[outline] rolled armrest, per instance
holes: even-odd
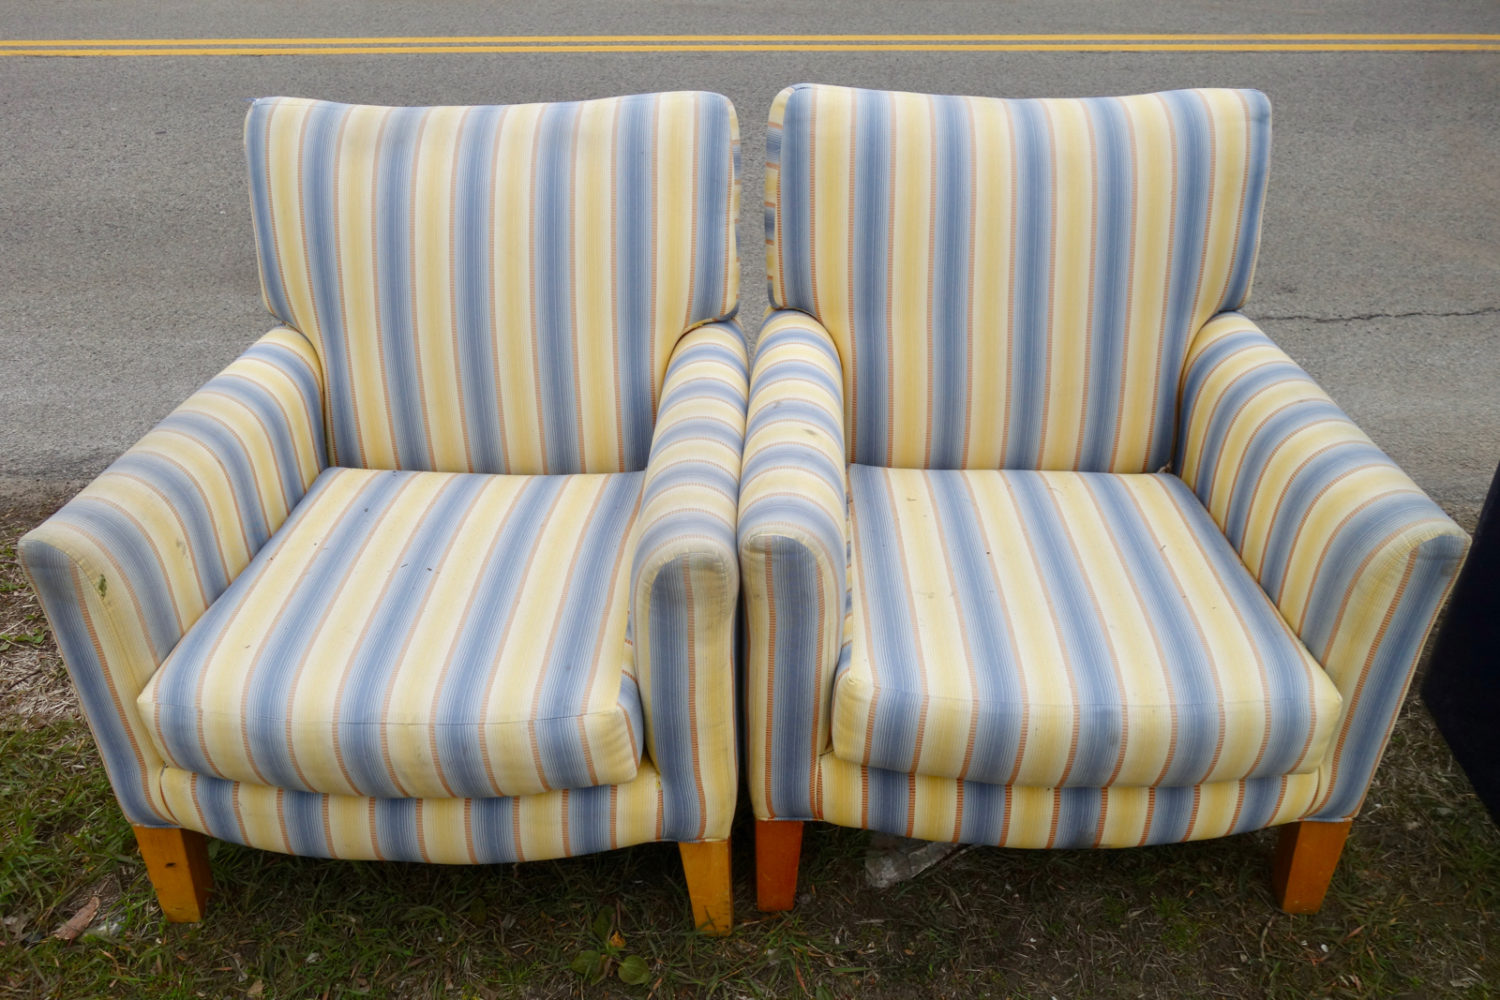
[[[728,836],[737,790],[733,650],[739,576],[734,553],[734,528],[745,421],[747,361],[744,339],[736,324],[723,322],[695,328],[679,340],[667,369],[647,466],[633,556],[631,634],[635,652],[635,671],[642,694],[648,752],[657,764],[665,791],[662,837],[671,841],[718,840]]]
[[[756,817],[798,819],[816,816],[818,758],[829,740],[832,682],[840,651],[848,597],[847,504],[842,367],[829,333],[813,318],[787,310],[771,315],[759,338],[753,372],[741,487],[738,543],[747,613],[747,723],[756,737],[747,741],[749,784]]]
[[[320,366],[311,345],[297,332],[281,327],[269,333],[168,416],[71,501],[20,541],[20,557],[57,639],[120,804],[132,824],[153,826],[173,823],[156,789],[161,765],[136,708],[136,697],[180,638],[228,586],[282,522],[326,463]]]
[[[1233,313],[1216,317],[1195,336],[1184,370],[1176,466],[1284,617],[1337,686],[1343,698],[1343,719],[1323,767],[1323,786],[1312,818],[1331,821],[1350,818],[1358,811],[1388,739],[1429,630],[1457,574],[1470,540],[1252,321]]]

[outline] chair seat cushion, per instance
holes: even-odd
[[[643,474],[516,476],[335,469],[323,473],[286,523],[173,650],[137,700],[162,755],[175,766],[228,779],[325,793],[385,797],[483,797],[622,783],[635,777],[641,754],[642,716],[626,638],[630,538],[640,499]]]
[[[1311,771],[1318,766],[1340,720],[1340,694],[1284,621],[1192,493],[1174,476],[1011,471],[926,471],[850,466],[852,530],[851,607],[834,688],[833,750],[841,760],[907,773],[1032,787],[1177,786]]]

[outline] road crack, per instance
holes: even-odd
[[[1500,314],[1500,306],[1467,311],[1453,311],[1445,312],[1419,311],[1392,313],[1381,312],[1343,316],[1321,316],[1297,314],[1273,315],[1259,316],[1258,320],[1271,321],[1305,321],[1322,324],[1357,322],[1382,319],[1431,318],[1454,318],[1471,317]]]

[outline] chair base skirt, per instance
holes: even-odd
[[[151,881],[166,919],[175,923],[197,922],[203,918],[212,881],[207,852],[207,838],[201,833],[179,828],[155,828],[132,826]]]
[[[648,758],[642,760],[637,778],[623,785],[593,787],[506,798],[384,799],[305,792],[225,780],[170,767],[162,769],[160,791],[166,814],[211,837],[259,849],[304,857],[452,864],[504,864],[571,857],[661,841],[675,842],[693,836],[729,836],[726,808],[718,807],[703,825],[694,817],[675,828],[661,826],[660,809],[667,787]]]
[[[256,849],[303,857],[487,866],[573,857],[663,841],[673,844],[681,834],[661,826],[663,782],[649,759],[642,759],[638,778],[623,785],[557,791],[511,798],[382,800],[353,796],[328,795],[223,780],[170,767],[162,769],[160,793],[170,815],[184,817],[199,831],[136,829],[149,863],[154,851],[170,860],[186,856],[146,840],[174,833],[180,839],[206,836]],[[683,857],[690,879],[701,869],[702,890],[693,887],[695,925],[709,918],[727,933],[732,912],[726,823],[722,817],[707,824],[710,836],[717,834],[726,838],[721,842],[683,843]],[[166,906],[167,891],[152,873]]]
[[[174,923],[198,922],[203,919],[212,882],[207,851],[207,837],[195,831],[179,828],[155,828],[132,826],[165,919]],[[733,904],[731,875],[730,842],[726,841],[678,844],[690,893],[695,928],[710,936],[726,936],[732,929]]]

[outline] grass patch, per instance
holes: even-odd
[[[689,932],[688,903],[675,848],[656,844],[563,861],[471,868],[298,859],[214,841],[209,847],[216,884],[207,919],[196,925],[166,925],[48,636],[39,644],[0,644],[0,805],[7,822],[0,855],[0,997],[731,997],[1487,997],[1500,977],[1493,936],[1500,895],[1500,838],[1421,707],[1409,702],[1320,915],[1293,917],[1275,909],[1268,885],[1274,831],[1193,844],[1110,852],[967,850],[907,883],[877,892],[863,883],[866,833],[810,823],[804,838],[802,895],[793,913],[763,916],[754,910],[750,817],[741,815],[734,851],[737,929],[726,941]],[[0,632],[28,632],[37,607],[14,562],[14,539],[46,510],[0,513]],[[91,933],[69,944],[49,935],[95,895],[102,901]]]

